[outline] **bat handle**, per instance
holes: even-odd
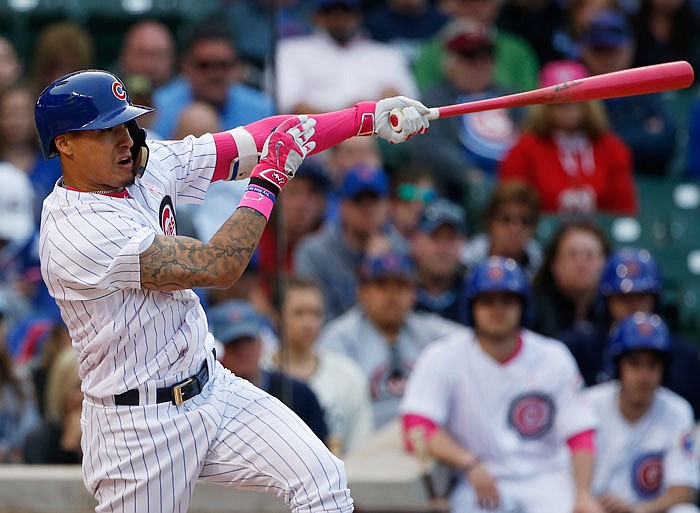
[[[389,117],[389,121],[391,126],[394,131],[399,132],[402,130],[403,124],[404,119],[405,121],[405,116],[402,109],[398,108],[395,108],[390,111]],[[438,108],[431,108],[429,112],[426,117],[430,120],[434,120],[439,118],[440,114]]]

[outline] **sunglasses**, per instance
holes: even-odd
[[[207,59],[198,60],[196,59],[192,61],[192,66],[197,69],[201,71],[225,71],[230,69],[236,64],[236,60],[205,60]]]
[[[516,224],[529,227],[534,225],[535,221],[534,217],[530,216],[513,216],[506,214],[501,215],[494,216],[494,221],[498,223],[510,225],[512,224]]]
[[[419,201],[425,203],[429,203],[435,198],[436,194],[435,189],[428,187],[422,187],[411,184],[402,184],[397,187],[396,194],[397,198],[406,201]]]

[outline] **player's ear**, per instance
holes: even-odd
[[[58,134],[54,139],[54,144],[59,153],[63,153],[68,155],[72,155],[72,146],[71,142],[70,133]]]

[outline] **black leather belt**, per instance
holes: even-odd
[[[158,388],[156,391],[156,403],[170,402],[177,406],[198,395],[202,390],[209,379],[209,372],[206,359],[197,373],[184,380],[169,387]],[[140,404],[139,397],[140,394],[138,389],[132,389],[114,396],[114,404],[120,406],[137,406]]]

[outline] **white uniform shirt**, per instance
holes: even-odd
[[[592,489],[595,494],[611,493],[633,504],[652,499],[673,485],[697,488],[700,480],[697,452],[694,446],[693,414],[690,406],[685,399],[665,388],[658,389],[649,411],[635,423],[631,423],[622,416],[619,406],[620,385],[618,381],[610,381],[592,387],[584,392],[601,421],[596,436],[597,456]]]
[[[460,444],[476,454],[487,466],[496,479],[518,479],[549,472],[566,471],[570,468],[569,449],[565,441],[572,436],[595,427],[594,413],[585,404],[580,393],[581,379],[573,357],[562,343],[527,330],[521,332],[522,346],[509,362],[501,364],[485,353],[474,338],[472,329],[433,343],[421,354],[410,378],[400,409],[401,413],[416,414],[430,419],[440,426]]]
[[[73,191],[57,185],[44,201],[41,221],[40,254],[42,275],[52,296],[56,299],[78,355],[83,392],[94,397],[105,397],[123,392],[151,380],[171,384],[196,372],[213,346],[205,315],[196,294],[190,290],[168,292],[150,291],[141,289],[139,255],[150,246],[157,234],[175,235],[175,212],[178,202],[201,202],[210,183],[216,161],[216,149],[211,134],[198,138],[189,137],[182,141],[159,142],[149,141],[150,156],[144,177],[128,188],[129,198],[123,198]]]
[[[310,35],[283,39],[278,46],[276,75],[278,100],[281,112],[288,112],[299,103],[310,103],[322,111],[331,111],[345,108],[364,99],[379,99],[385,89],[390,88],[405,96],[416,97],[417,91],[413,77],[406,61],[400,50],[389,45],[358,37],[341,47],[325,33],[317,32]]]

